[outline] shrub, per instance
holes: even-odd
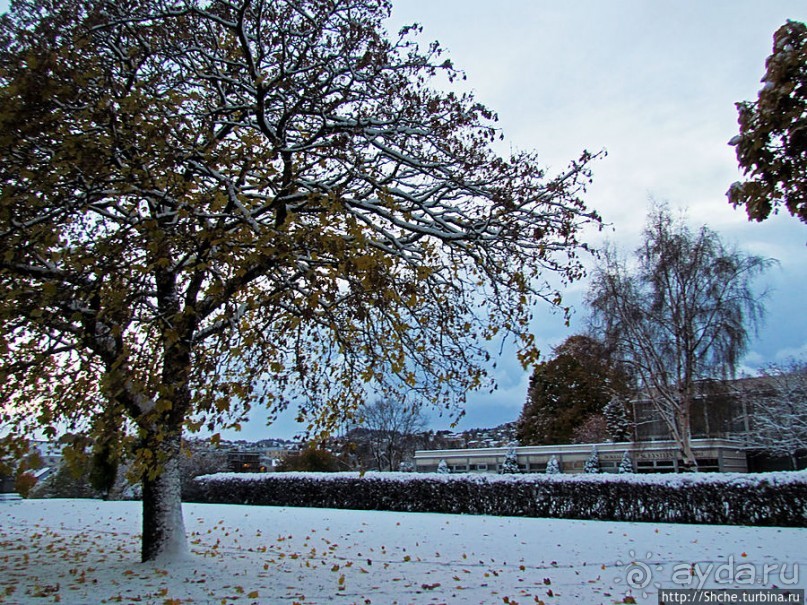
[[[304,450],[287,455],[278,466],[278,472],[335,472],[339,470],[339,461],[332,453],[326,450],[314,447],[309,447]]]
[[[599,473],[599,457],[597,449],[595,445],[588,459],[586,460],[584,468],[584,473],[593,474]]]
[[[549,460],[546,469],[546,474],[550,475],[554,475],[561,474],[562,472],[561,466],[559,461],[556,456],[553,455]]]
[[[353,473],[316,474],[312,473],[257,474],[235,473],[199,477],[192,500],[199,502],[378,510],[585,519],[640,522],[660,522],[807,527],[807,472],[752,474],[623,475],[612,474],[550,475],[455,475],[392,473],[368,473],[363,476]]]

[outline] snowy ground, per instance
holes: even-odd
[[[730,527],[598,522],[223,505],[185,504],[185,520],[193,554],[189,560],[160,566],[138,564],[140,511],[138,503],[71,500],[33,500],[0,504],[0,603],[153,603],[163,605],[183,603],[418,604],[570,604],[657,603],[657,587],[763,588],[773,586],[806,588],[807,584],[807,529]]]

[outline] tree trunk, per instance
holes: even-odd
[[[143,492],[142,499],[143,511],[142,558],[143,562],[184,557],[188,552],[182,511],[179,463],[181,437],[177,434],[166,438],[156,446],[155,454],[161,459],[159,474],[155,476],[146,471],[143,478]]]
[[[698,469],[697,462],[691,443],[691,425],[690,406],[687,401],[677,413],[679,444],[683,461],[683,466],[682,470],[686,472],[696,472]]]

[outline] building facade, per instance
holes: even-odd
[[[562,473],[582,473],[586,462],[595,447],[598,451],[600,472],[617,472],[625,452],[629,454],[635,472],[677,472],[683,467],[675,441],[660,441],[632,442],[514,447],[520,472],[544,473],[551,457],[558,459]],[[435,472],[440,461],[444,460],[452,472],[485,473],[498,473],[510,447],[439,450],[422,450],[415,453],[415,467],[418,472]],[[701,472],[748,472],[746,451],[742,443],[728,439],[695,439],[691,442]]]
[[[807,468],[807,450],[803,445],[807,439],[804,430],[805,398],[807,394],[807,382],[802,374],[786,374],[799,379],[785,389],[776,377],[768,376],[726,381],[709,380],[699,382],[691,410],[691,442],[700,472],[760,472]],[[515,448],[520,472],[545,472],[549,460],[555,457],[563,473],[581,473],[595,446],[598,452],[600,472],[617,472],[625,452],[629,454],[634,472],[678,472],[683,465],[677,444],[647,393],[631,400],[633,442],[562,445],[523,446]],[[415,453],[416,470],[423,472],[434,472],[442,459],[453,472],[487,473],[500,471],[509,447],[420,451]],[[758,420],[761,410],[780,409],[772,406],[784,401],[800,415],[801,420],[793,426],[782,424],[782,434],[796,444],[787,456],[760,442]],[[801,431],[797,440],[790,431]]]

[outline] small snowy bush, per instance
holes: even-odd
[[[546,474],[550,475],[554,475],[561,474],[562,470],[561,469],[560,463],[554,454],[549,460],[547,464],[546,470]]]
[[[618,474],[628,474],[634,472],[633,463],[629,451],[626,450],[623,455],[618,468]]]
[[[595,445],[588,459],[586,460],[584,468],[584,473],[590,474],[594,474],[599,473],[599,457],[597,449]]]
[[[508,450],[505,457],[501,467],[501,474],[517,474],[520,472],[517,460],[517,455],[515,447],[511,446]]]
[[[440,474],[448,474],[451,472],[449,467],[445,460],[441,459],[438,464],[436,472]]]

